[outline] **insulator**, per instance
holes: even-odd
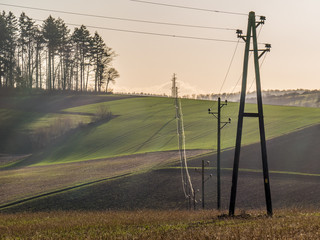
[[[264,16],[260,16],[260,20],[263,21],[267,20],[266,19],[266,17]]]
[[[242,30],[238,29],[236,31],[238,38],[241,38],[242,34]]]
[[[265,44],[265,46],[268,50],[269,49],[271,48],[271,44]]]

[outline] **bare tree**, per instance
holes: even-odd
[[[106,73],[106,93],[108,93],[108,87],[110,82],[113,83],[115,83],[115,79],[120,77],[119,73],[118,72],[115,68],[109,68]]]

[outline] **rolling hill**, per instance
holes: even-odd
[[[7,211],[11,212],[22,211],[82,210],[105,210],[109,209],[118,210],[157,209],[186,209],[186,202],[182,191],[180,170],[174,162],[166,165],[162,165],[150,171],[138,174],[130,175],[110,181],[105,181],[54,194],[31,201],[27,201],[23,204],[11,207]],[[273,203],[275,209],[302,207],[306,208],[320,208],[320,189],[319,185],[320,171],[318,160],[320,153],[317,142],[320,131],[320,124],[267,141],[268,147],[270,178]],[[258,144],[252,144],[242,148],[239,177],[237,203],[236,207],[242,209],[257,209],[265,207],[261,161]],[[212,154],[206,154],[189,160],[190,171],[194,187],[201,189],[201,180],[201,175],[192,169],[201,167],[201,160],[210,161],[210,165],[206,169],[206,177],[212,172],[213,178],[206,182],[205,203],[207,209],[215,208],[216,200],[216,173],[215,164],[216,156]],[[222,209],[228,208],[231,185],[231,180],[233,156],[233,149],[223,152],[222,159]],[[292,146],[300,145],[301,141],[305,142],[298,150],[298,154],[292,154],[293,150]],[[197,196],[198,202],[201,195],[201,190]],[[200,208],[201,203],[196,206]]]
[[[111,96],[82,96],[54,95],[52,96],[36,96],[12,97],[8,99],[4,99],[0,105],[1,120],[0,124],[1,140],[0,149],[2,153],[18,154],[16,153],[33,154],[21,165],[43,165],[57,163],[66,163],[152,152],[177,150],[177,144],[175,111],[172,99],[168,98]],[[214,110],[216,102],[182,99],[187,149],[213,149],[216,144],[216,120],[205,111],[210,107]],[[320,109],[314,108],[289,107],[265,105],[264,109],[267,139],[270,139],[319,122]],[[38,128],[52,127],[57,119],[68,119],[60,124],[68,123],[69,128],[73,130],[54,139],[43,149],[33,149],[30,137],[37,133]],[[232,117],[232,123],[223,130],[223,142],[222,146],[225,150],[233,146],[237,119],[238,103],[230,103],[223,110],[223,115],[225,119]],[[258,122],[254,119],[247,119],[244,125],[243,145],[247,145],[258,141],[257,130]],[[112,119],[106,122],[102,121],[89,125],[99,108],[108,108],[112,113]],[[247,111],[256,111],[256,104],[247,104]]]
[[[117,183],[123,191],[132,191],[143,184],[158,186],[160,196],[166,196],[161,190],[161,186],[170,184],[171,180],[166,178],[168,172],[174,174],[173,178],[179,178],[178,170],[173,167],[164,170],[159,167],[178,160],[175,112],[173,100],[169,98],[83,95],[44,95],[30,96],[1,96],[0,113],[2,117],[0,123],[0,130],[3,134],[1,140],[1,152],[7,154],[2,156],[0,175],[0,181],[4,184],[0,202],[3,204],[43,194],[62,191],[66,188],[73,192],[81,186],[85,189],[95,190],[90,187],[103,180],[112,185]],[[216,144],[216,120],[205,111],[210,107],[214,111],[216,102],[182,99],[187,147],[189,156],[206,153],[212,150]],[[267,138],[272,142],[277,137],[291,133],[319,123],[320,109],[314,108],[288,107],[264,105]],[[26,147],[31,145],[29,136],[35,133],[40,129],[50,128],[57,120],[66,118],[71,122],[68,131],[52,140],[51,144],[39,149],[34,149]],[[223,148],[226,154],[232,156],[231,152],[227,150],[233,147],[234,143],[238,103],[229,103],[223,110],[225,118],[232,117],[232,123],[223,129]],[[250,119],[244,124],[243,145],[248,147],[259,140],[257,121]],[[94,118],[99,108],[109,109],[112,113],[112,118],[107,121],[95,121]],[[246,111],[255,111],[257,106],[248,103]],[[293,156],[298,156],[301,148],[296,147],[291,151]],[[174,201],[168,201],[168,206],[174,207],[179,201],[173,196]],[[278,171],[302,171],[295,169],[285,168],[288,164]],[[257,176],[259,172],[249,171],[248,175]],[[119,176],[126,176],[110,182],[109,180]],[[112,192],[114,187],[102,186]],[[137,202],[144,204],[140,197],[136,197]],[[229,172],[230,165],[226,165],[224,171]],[[158,196],[154,196],[151,201],[157,202]],[[143,191],[142,195],[154,195]],[[126,196],[126,192],[117,194]],[[159,169],[153,172],[149,169]],[[254,166],[253,170],[260,169]],[[111,198],[104,195],[105,199]],[[158,177],[152,177],[156,173]],[[160,179],[160,183],[154,182]]]

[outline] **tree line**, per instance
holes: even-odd
[[[17,88],[32,88],[52,90],[56,89],[63,90],[67,90],[84,91],[93,90],[97,92],[103,91],[107,91],[109,84],[119,77],[119,73],[111,64],[116,55],[114,51],[106,45],[101,36],[96,31],[92,36],[84,24],[75,28],[72,33],[61,18],[54,18],[50,16],[40,25],[36,24],[34,20],[29,17],[23,12],[17,19],[11,11],[7,13],[3,11],[0,15],[0,88],[6,87]]]

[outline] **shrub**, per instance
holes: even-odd
[[[34,149],[39,149],[44,147],[51,143],[55,139],[63,135],[71,129],[74,125],[72,119],[68,118],[58,118],[54,120],[54,121],[51,126],[45,127],[37,128],[31,136],[31,140],[33,148]]]
[[[109,110],[108,106],[104,105],[98,105],[98,106],[92,120],[92,122],[107,121],[111,119],[112,115],[111,111]]]

